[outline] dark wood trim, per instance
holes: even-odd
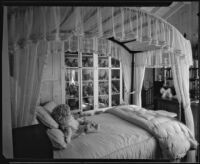
[[[131,42],[133,42],[137,40],[135,39],[130,39],[132,40],[123,41],[120,43],[125,44]]]
[[[132,76],[131,79],[131,91],[135,90],[134,89],[134,63],[135,65],[134,60],[134,53],[132,53],[132,66],[131,73],[132,71],[131,76]],[[131,99],[130,103],[133,104],[133,94],[131,94],[130,99]]]
[[[198,74],[200,78],[200,15],[199,16],[200,10],[200,1],[198,4],[198,9],[199,11],[197,15],[198,15]],[[197,150],[198,154],[198,157],[197,162],[200,162],[200,148],[199,145]],[[200,124],[200,119],[199,121],[200,117],[200,112],[198,112],[197,126],[198,125]],[[199,137],[200,129],[200,125],[198,128],[198,135]],[[200,86],[199,88],[199,94],[200,92]],[[199,103],[200,101],[200,95],[199,97]],[[200,84],[200,79],[199,80],[199,86]]]
[[[137,41],[135,40],[136,39],[125,42],[127,41],[124,42],[121,42],[117,40],[113,37],[109,38],[108,39],[108,40],[113,41],[115,43],[116,43],[121,46],[125,49],[130,53],[132,54],[135,53],[139,53],[143,51],[132,51],[125,45],[124,44],[128,42],[132,42]]]

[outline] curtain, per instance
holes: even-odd
[[[1,125],[2,131],[2,156],[3,154],[5,158],[13,158],[13,140],[12,131],[11,116],[10,89],[9,69],[9,64],[8,45],[8,40],[7,21],[7,7],[4,7],[3,10],[3,29],[2,48],[2,91],[2,127]]]
[[[125,85],[124,98],[125,103],[128,104],[130,103],[130,96],[131,88],[132,74],[131,76],[132,72],[132,55],[123,48],[121,48],[121,55],[123,58],[121,59],[122,69],[124,84]]]
[[[11,97],[12,115],[12,124],[13,128],[30,125],[32,123],[35,112],[35,108],[39,94],[39,92],[41,80],[43,68],[44,63],[46,54],[47,47],[45,42],[43,41],[38,41],[40,42],[32,43],[34,42],[27,43],[24,47],[20,47],[18,46],[11,52],[10,52],[13,57],[13,76],[11,76],[11,91],[12,99]]]
[[[186,125],[191,131],[194,136],[195,136],[194,126],[194,122],[191,108],[190,104],[189,85],[189,66],[184,63],[184,60],[180,59],[182,58],[175,57],[176,66],[172,66],[172,72],[174,81],[174,85],[177,95],[179,103],[183,105],[185,119]],[[187,155],[187,161],[194,162],[195,162],[195,152],[190,151]]]
[[[142,102],[141,95],[142,87],[144,79],[145,71],[145,66],[135,66],[134,69],[134,87],[135,93],[133,98],[134,98],[133,100],[134,104],[139,106],[142,107]]]
[[[192,62],[190,57],[192,56],[191,45],[189,41],[188,40],[185,44],[186,52],[185,50],[187,60],[184,59],[184,57],[179,57],[175,55],[172,56],[172,61],[173,59],[175,63],[176,64],[172,66],[172,71],[174,82],[174,84],[178,99],[179,103],[183,105],[185,119],[186,125],[191,131],[194,136],[195,136],[194,121],[190,103],[189,86],[189,61],[190,63]],[[190,162],[195,162],[195,151],[189,151],[187,154],[187,161]]]

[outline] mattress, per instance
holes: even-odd
[[[129,122],[109,113],[103,113],[87,117],[88,120],[94,121],[100,125],[99,131],[97,132],[79,136],[79,137],[75,138],[67,145],[66,149],[60,150],[54,150],[53,155],[55,159],[158,159],[160,155],[160,149],[156,140],[152,135],[145,130],[141,128],[136,125],[129,123]]]

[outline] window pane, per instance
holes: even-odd
[[[83,69],[82,72],[82,80],[85,81],[93,81],[93,70],[91,69]]]
[[[70,107],[70,110],[78,110],[79,108],[79,100],[77,99],[66,99],[66,105],[67,103]]]
[[[99,76],[99,80],[108,80],[108,69],[100,69],[99,71],[99,75],[97,76]]]
[[[99,108],[104,108],[109,106],[109,96],[105,95],[107,96],[99,96],[99,105],[98,103]]]
[[[82,83],[83,97],[92,96],[93,96],[93,82],[84,82]]]
[[[112,95],[112,106],[116,106],[120,104],[120,95]]]
[[[78,84],[78,69],[66,69],[65,74],[65,81]]]
[[[112,67],[116,67],[119,68],[120,67],[120,63],[119,60],[113,58],[112,57],[111,62]]]
[[[120,70],[118,69],[113,69],[112,72],[112,80],[115,80],[120,79]]]
[[[68,67],[78,67],[78,53],[73,53],[65,52],[65,66]]]
[[[120,81],[118,80],[114,81],[112,81],[112,94],[119,94],[120,92]]]
[[[98,67],[108,67],[109,65],[109,61],[108,57],[104,56],[99,56],[98,59]]]
[[[71,110],[75,110],[79,109],[79,88],[78,73],[78,69],[72,69],[68,68],[67,70],[66,68],[65,75],[65,79],[66,83],[65,88],[66,86],[65,90],[66,96],[66,104],[68,104],[70,106]]]
[[[107,82],[99,82],[99,95],[108,95],[109,89],[109,83]]]
[[[94,98],[92,97],[86,97],[88,98],[83,98],[82,101],[82,107],[83,111],[86,111],[94,109]]]
[[[93,110],[94,108],[94,94],[93,96],[94,91],[93,91],[94,89],[93,72],[95,70],[91,69],[83,69],[82,72],[82,107],[83,111]]]
[[[82,53],[82,66],[85,67],[93,67],[93,54],[91,53]]]

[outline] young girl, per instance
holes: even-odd
[[[76,137],[82,134],[88,133],[91,132],[95,132],[99,129],[99,125],[91,121],[87,120],[83,117],[78,118],[80,119],[75,119],[71,113],[70,108],[67,104],[63,104],[59,105],[53,110],[52,114],[51,114],[54,119],[59,125],[59,127],[63,132],[65,136],[65,141],[69,144],[72,138],[72,137]]]

